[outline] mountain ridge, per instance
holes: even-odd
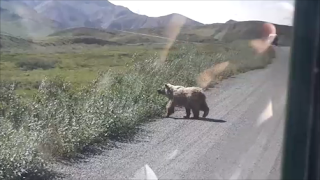
[[[68,30],[69,33],[75,28],[94,28],[100,30],[116,31],[123,30],[166,37],[165,30],[167,26],[176,20],[185,22],[178,37],[183,40],[195,40],[198,42],[227,41],[232,41],[235,39],[251,39],[260,37],[261,29],[264,22],[252,21],[236,21],[231,19],[223,23],[203,24],[177,13],[172,13],[167,15],[156,17],[151,17],[135,13],[126,7],[115,5],[106,0],[94,1],[66,1],[50,0],[46,1],[32,0],[2,0],[0,8],[1,18],[1,23],[5,25],[1,26],[1,32],[14,35],[22,34],[32,38],[39,37],[43,37]],[[278,34],[286,39],[291,36],[291,31],[292,27],[274,24],[277,28]],[[75,29],[76,32],[82,34],[81,30]],[[85,34],[92,30],[85,29]]]
[[[68,28],[83,27],[88,27],[109,29],[118,30],[130,30],[144,28],[150,28],[166,26],[173,17],[176,16],[182,17],[186,19],[185,26],[195,26],[203,24],[180,14],[170,14],[165,16],[155,17],[151,17],[135,13],[126,7],[112,4],[112,3],[106,0],[94,1],[64,1],[50,0],[46,1],[30,0],[19,0],[15,1],[11,0],[1,1],[1,9],[6,9],[6,4],[12,6],[11,13],[19,14],[15,8],[20,4],[20,10],[22,5],[25,6],[23,11],[33,11],[39,17],[34,17],[30,19],[43,18],[54,21],[59,28],[57,30]]]

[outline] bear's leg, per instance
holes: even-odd
[[[167,113],[166,116],[167,118],[174,113],[174,107],[171,107],[167,109]]]
[[[182,117],[185,118],[190,118],[191,109],[186,107],[185,110],[186,108],[186,116]]]
[[[202,105],[201,110],[204,111],[203,116],[201,117],[206,118],[209,113],[209,107],[208,107],[206,102],[205,101]]]
[[[169,117],[170,115],[174,113],[174,103],[173,105],[172,101],[169,101],[167,104],[166,108],[167,110],[166,116],[164,117]]]
[[[192,109],[193,115],[192,119],[198,119],[199,117],[199,108],[197,108],[193,107]]]

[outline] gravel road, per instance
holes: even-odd
[[[130,179],[137,176],[137,171],[146,165],[150,167],[159,179],[279,179],[280,175],[282,142],[284,126],[284,115],[287,87],[289,48],[285,47],[276,47],[277,58],[265,69],[251,71],[228,79],[206,92],[208,97],[208,104],[211,110],[206,120],[188,120],[180,118],[184,115],[185,111],[179,111],[174,114],[175,118],[160,119],[144,125],[133,142],[127,143],[115,142],[116,147],[106,150],[99,154],[71,164],[61,164],[54,166],[55,170],[64,174],[64,179],[88,179],[93,180],[116,179]],[[260,117],[271,100],[272,117],[261,119]]]

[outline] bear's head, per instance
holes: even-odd
[[[170,99],[173,98],[173,89],[172,89],[170,84],[165,84],[164,87],[161,88],[157,90],[158,94],[160,94],[164,95]]]

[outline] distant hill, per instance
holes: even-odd
[[[255,39],[263,37],[263,27],[264,21],[238,21],[230,20],[225,23],[217,23],[206,25],[191,27],[186,27],[181,29],[180,33],[176,39],[194,42],[211,42],[220,41],[229,42],[240,39],[245,40]],[[276,28],[279,41],[279,45],[283,45],[287,46],[291,44],[293,27],[291,26],[274,24]],[[165,28],[155,28],[147,29],[149,28],[140,29],[133,31],[137,33],[148,34],[159,36],[165,36],[164,31],[165,33]]]
[[[72,28],[59,31],[48,35],[48,37],[55,37],[59,36],[62,37],[69,37],[86,36],[100,38],[105,39],[109,39],[114,37],[118,35],[120,33],[116,31],[104,30],[106,29],[89,28],[85,27],[81,27],[79,28]]]
[[[221,25],[217,26],[212,36],[216,39],[228,42],[233,41],[238,38],[245,39],[254,39],[261,38],[263,35],[263,24],[266,22],[260,21],[243,21],[239,22],[231,20],[224,24],[219,24]],[[293,28],[290,26],[274,24],[276,28],[278,37],[279,37],[279,43],[281,44],[285,44],[287,45],[291,43],[292,33]]]
[[[135,34],[132,34],[115,30],[110,30],[91,28],[82,27],[78,28],[73,28],[60,31],[49,35],[48,38],[50,41],[54,41],[56,44],[68,42],[71,42],[71,39],[76,39],[80,40],[80,39],[84,40],[89,39],[98,39],[102,40],[116,43],[121,44],[129,44],[150,43],[165,43],[166,41],[165,39],[161,39],[157,37],[153,37],[143,36]]]
[[[51,38],[66,37],[70,39],[66,43],[73,42],[71,43],[84,41],[86,43],[111,44],[115,43],[126,44],[149,43],[159,43],[166,42],[166,40],[155,36],[166,37],[166,28],[174,18],[184,19],[185,23],[176,39],[182,41],[206,43],[221,41],[228,42],[240,39],[254,39],[262,37],[262,29],[263,21],[246,21],[238,22],[231,19],[225,23],[217,23],[206,25],[203,24],[176,13],[158,17],[150,17],[134,13],[125,7],[115,5],[106,0],[94,1],[85,0],[79,1],[45,0],[47,1],[31,0],[0,0],[1,26],[1,33],[24,38],[47,37],[49,34]],[[291,43],[292,27],[288,26],[275,24],[279,38],[279,44],[288,45]],[[123,31],[130,31],[135,33],[128,33]],[[75,38],[78,40],[71,40]],[[96,40],[100,39],[104,41]]]
[[[260,21],[244,21],[240,22],[234,21],[229,21],[225,23],[218,23],[207,25],[198,26],[190,27],[183,27],[180,32],[176,39],[178,40],[191,42],[206,43],[221,41],[224,42],[230,42],[236,40],[246,40],[255,39],[263,37],[262,25],[266,22]],[[131,33],[114,30],[107,30],[92,28],[74,28],[61,31],[49,35],[49,37],[61,38],[66,37],[71,38],[88,37],[92,37],[107,40],[124,44],[151,43],[159,43],[168,42],[164,39],[158,37],[166,37],[165,30],[167,29],[163,27],[156,28],[144,28],[136,30],[132,30]],[[279,38],[279,45],[283,45],[287,46],[290,45],[292,36],[292,26],[279,25],[275,24]]]
[[[225,23],[218,23],[207,25],[198,22],[179,14],[174,14],[158,17],[150,17],[143,15],[136,14],[125,7],[115,5],[106,0],[92,1],[86,0],[78,1],[48,0],[44,1],[34,0],[1,0],[0,12],[1,14],[1,32],[7,33],[14,36],[29,37],[43,37],[51,34],[51,36],[78,36],[76,37],[84,36],[88,37],[101,38],[107,41],[111,40],[123,43],[141,43],[149,41],[152,42],[163,42],[163,39],[142,36],[135,34],[129,34],[117,32],[119,30],[132,31],[137,33],[148,34],[158,36],[165,36],[165,27],[175,18],[184,18],[186,21],[177,38],[179,40],[195,42],[206,42],[223,41],[227,42],[239,39],[251,39],[260,38],[262,34],[262,26],[264,22],[260,21],[248,21],[238,22],[231,19]],[[276,25],[280,44],[290,44],[292,33],[292,27],[283,25]]]
[[[1,49],[10,48],[22,48],[29,49],[36,45],[32,40],[28,39],[21,38],[17,37],[9,36],[11,35],[0,34],[0,47]]]

